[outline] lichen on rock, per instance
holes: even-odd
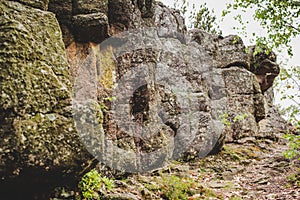
[[[46,11],[24,5],[17,2],[0,0],[1,23],[0,40],[1,45],[0,54],[1,71],[0,76],[0,89],[1,93],[0,100],[0,115],[1,127],[0,132],[1,142],[0,155],[1,159],[0,166],[1,181],[7,182],[12,176],[18,180],[28,176],[27,171],[36,169],[36,175],[44,172],[59,171],[58,176],[70,174],[76,175],[84,165],[84,161],[91,158],[82,145],[75,131],[71,108],[71,93],[72,89],[69,72],[69,68],[59,26],[54,14]],[[48,180],[39,180],[35,184],[42,182]]]

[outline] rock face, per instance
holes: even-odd
[[[151,0],[138,1],[126,0],[65,0],[39,1],[30,0],[10,1],[0,0],[0,32],[1,36],[0,57],[1,66],[0,83],[0,177],[5,186],[8,180],[13,186],[15,180],[26,179],[34,174],[38,183],[68,174],[76,176],[91,157],[85,149],[109,166],[133,172],[150,170],[160,166],[170,159],[182,159],[187,160],[219,152],[224,141],[243,143],[261,138],[278,139],[278,134],[286,131],[287,127],[272,105],[271,85],[279,72],[275,54],[253,54],[255,47],[250,47],[248,51],[238,36],[215,36],[198,29],[188,31],[178,11],[166,7],[162,4]],[[73,88],[75,100],[92,101],[93,108],[92,113],[84,107],[76,107],[74,119],[72,115],[71,99]],[[150,130],[150,136],[142,132],[137,135],[133,128]],[[94,121],[100,125],[96,131],[91,131],[94,127]],[[122,123],[129,120],[132,127]],[[122,87],[124,81],[132,85]],[[111,153],[125,150],[125,154]],[[109,40],[104,42],[109,36],[114,36]],[[83,143],[77,136],[78,131]],[[94,112],[95,118],[89,118]],[[43,178],[37,174],[45,174]],[[121,33],[127,30],[131,32]]]
[[[0,75],[0,148],[0,167],[1,187],[15,178],[25,190],[29,178],[34,185],[35,177],[44,176],[51,188],[51,175],[58,184],[61,176],[72,176],[82,170],[86,162],[90,157],[81,143],[75,131],[71,108],[71,93],[72,87],[69,75],[69,68],[60,29],[54,14],[36,8],[45,8],[46,4],[41,7],[34,3],[43,1],[21,1],[24,5],[18,2],[1,0],[0,5],[1,20]],[[42,178],[36,178],[38,186]]]
[[[19,2],[23,4],[31,7],[36,8],[43,10],[47,10],[48,6],[49,0],[17,0],[14,2]]]

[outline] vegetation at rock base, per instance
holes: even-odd
[[[195,182],[193,179],[186,177],[181,177],[174,175],[169,175],[165,174],[155,178],[156,183],[154,184],[155,183],[146,184],[146,188],[149,190],[158,191],[158,192],[162,198],[177,200],[180,199],[188,199],[197,194],[200,198],[200,195],[205,196],[216,196],[209,190],[204,188],[199,182]]]
[[[131,174],[127,176],[122,176],[115,179],[109,179],[107,184],[98,171],[94,169],[87,173],[82,179],[79,185],[79,191],[81,195],[77,195],[77,199],[155,199],[164,199],[168,200],[185,199],[191,199],[196,200],[205,199],[238,200],[247,198],[250,199],[258,199],[268,196],[272,199],[284,198],[289,199],[295,199],[299,185],[299,171],[297,171],[297,162],[294,167],[287,159],[282,159],[283,145],[276,145],[275,149],[268,141],[260,141],[259,143],[250,145],[227,144],[220,154],[207,157],[203,159],[197,159],[189,163],[174,161],[170,162],[169,165],[157,170],[143,174]],[[76,195],[71,196],[74,199]],[[65,195],[68,192],[64,191]]]
[[[83,198],[87,200],[100,199],[100,195],[101,193],[105,193],[108,191],[106,190],[111,190],[114,186],[114,181],[108,178],[100,176],[102,175],[95,169],[92,169],[92,170],[84,175],[79,183],[79,185],[78,186],[81,191]]]

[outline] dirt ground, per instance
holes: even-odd
[[[213,200],[217,199],[226,200],[240,200],[244,199],[259,200],[295,200],[300,199],[300,163],[297,159],[293,160],[286,159],[283,155],[287,148],[283,141],[279,142],[264,139],[264,140],[240,144],[230,143],[225,145],[221,153],[204,158],[188,162],[183,162],[173,161],[166,167],[144,174],[140,174],[128,175],[113,179],[114,187],[109,189],[104,186],[99,190],[95,191],[100,199],[130,200],[151,199],[168,199],[172,200],[181,199],[193,200],[202,199]],[[80,195],[82,191],[73,192],[75,194],[63,199],[85,199]],[[56,200],[61,198],[52,198]]]

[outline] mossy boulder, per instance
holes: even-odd
[[[82,170],[83,165],[90,157],[81,143],[76,133],[71,110],[71,95],[72,87],[69,77],[69,67],[59,26],[54,14],[21,4],[17,2],[0,0],[0,44],[0,161],[0,175],[2,183],[12,178],[25,177],[28,170],[33,169],[30,176],[34,175],[38,179],[39,174],[45,172],[50,173],[56,171],[51,176],[58,176],[56,180],[58,183],[63,175],[69,174],[75,175]]]

